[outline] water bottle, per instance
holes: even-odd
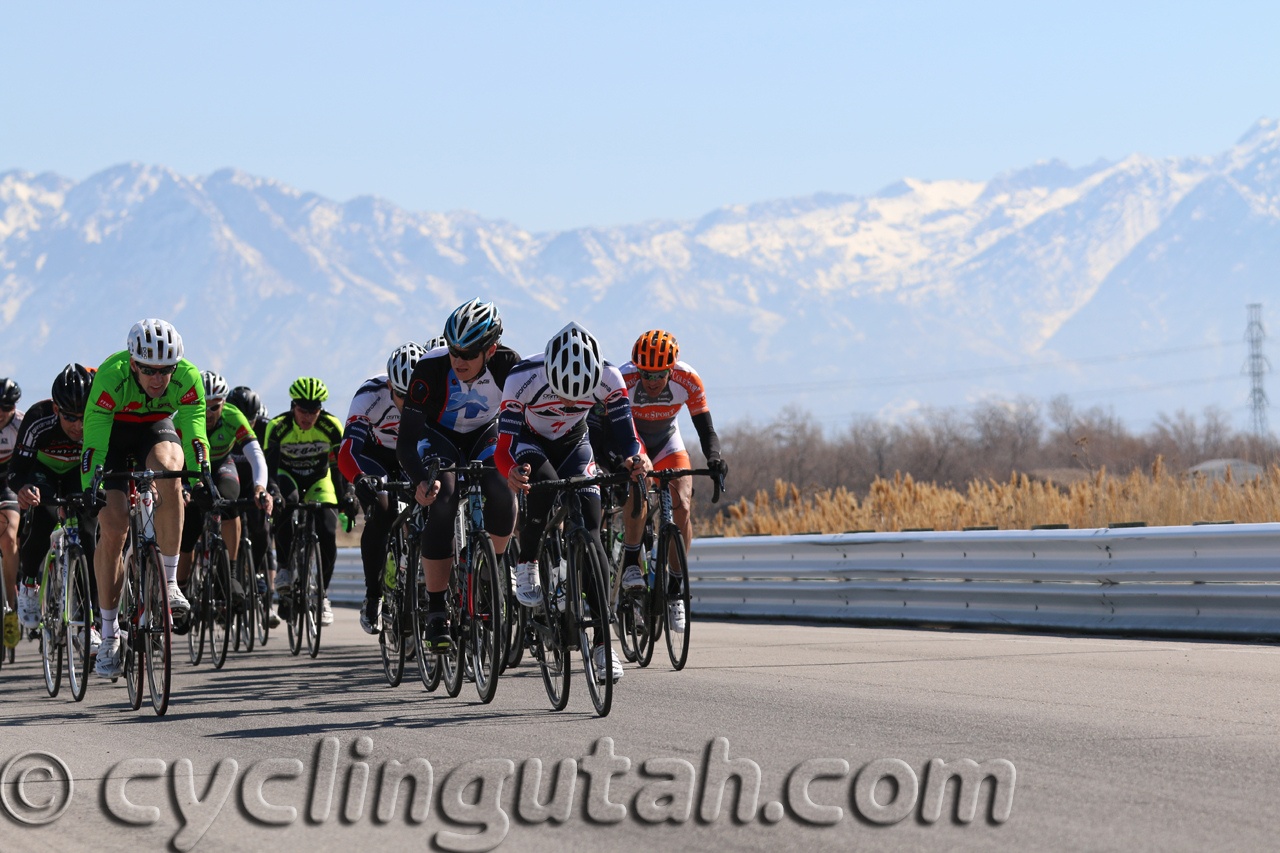
[[[567,606],[565,588],[565,581],[567,577],[567,561],[562,559],[552,568],[551,577],[551,581],[554,594],[555,606],[559,612],[565,612]]]
[[[396,579],[397,567],[393,553],[389,551],[386,562],[383,581],[385,589],[389,591],[396,589]]]

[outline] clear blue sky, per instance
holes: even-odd
[[[137,160],[200,175],[230,165],[341,200],[372,193],[418,210],[469,209],[538,230],[698,216],[720,205],[826,191],[866,194],[903,176],[979,179],[1044,158],[1061,157],[1074,165],[1139,152],[1156,156],[1216,153],[1229,145],[1259,117],[1280,115],[1280,3],[751,3],[747,2],[517,3],[18,3],[0,0],[0,170],[56,171],[77,179],[119,162]]]

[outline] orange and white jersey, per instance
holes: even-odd
[[[620,368],[626,385],[637,433],[652,458],[656,461],[661,449],[672,453],[684,449],[676,419],[682,405],[687,408],[691,416],[709,412],[704,386],[700,377],[693,367],[682,361],[677,361],[663,391],[655,397],[650,397],[645,391],[640,378],[640,370],[630,361]]]

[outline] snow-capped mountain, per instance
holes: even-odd
[[[183,333],[191,360],[260,389],[275,411],[295,375],[320,375],[334,389],[336,411],[401,341],[434,336],[451,308],[474,295],[499,302],[512,346],[530,353],[571,318],[594,330],[613,360],[626,360],[631,342],[644,328],[667,327],[682,341],[682,356],[704,374],[718,421],[748,415],[767,420],[785,403],[798,402],[834,423],[846,413],[909,409],[918,402],[947,405],[984,395],[1076,393],[1083,404],[1114,403],[1122,414],[1142,421],[1161,408],[1242,405],[1248,386],[1238,373],[1246,302],[1264,302],[1274,318],[1280,284],[1280,122],[1260,121],[1232,148],[1215,157],[1155,159],[1139,155],[1078,168],[1047,161],[982,182],[906,179],[868,197],[826,194],[721,208],[696,221],[667,221],[539,234],[465,212],[418,214],[371,196],[340,203],[229,169],[198,179],[139,164],[117,165],[78,183],[54,174],[0,173],[0,372],[17,378],[37,400],[58,368],[72,359],[94,364],[122,346],[128,326],[145,315],[167,318]],[[1103,357],[1170,349],[1185,352],[1110,362]]]

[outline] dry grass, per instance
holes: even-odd
[[[966,527],[995,526],[1001,529],[1024,529],[1043,524],[1066,524],[1073,528],[1098,528],[1113,523],[1142,521],[1152,526],[1183,525],[1199,521],[1280,522],[1280,466],[1273,465],[1266,475],[1242,484],[1229,476],[1223,481],[1167,473],[1162,460],[1157,458],[1150,472],[1136,471],[1122,478],[1110,476],[1103,467],[1089,478],[1065,487],[1015,474],[1007,482],[971,481],[965,492],[896,475],[892,481],[877,478],[862,501],[842,487],[803,495],[796,486],[776,480],[773,496],[760,489],[753,502],[743,498],[724,514],[699,522],[698,535],[790,534],[814,532],[835,533],[853,530],[897,531],[914,528],[957,530]]]

